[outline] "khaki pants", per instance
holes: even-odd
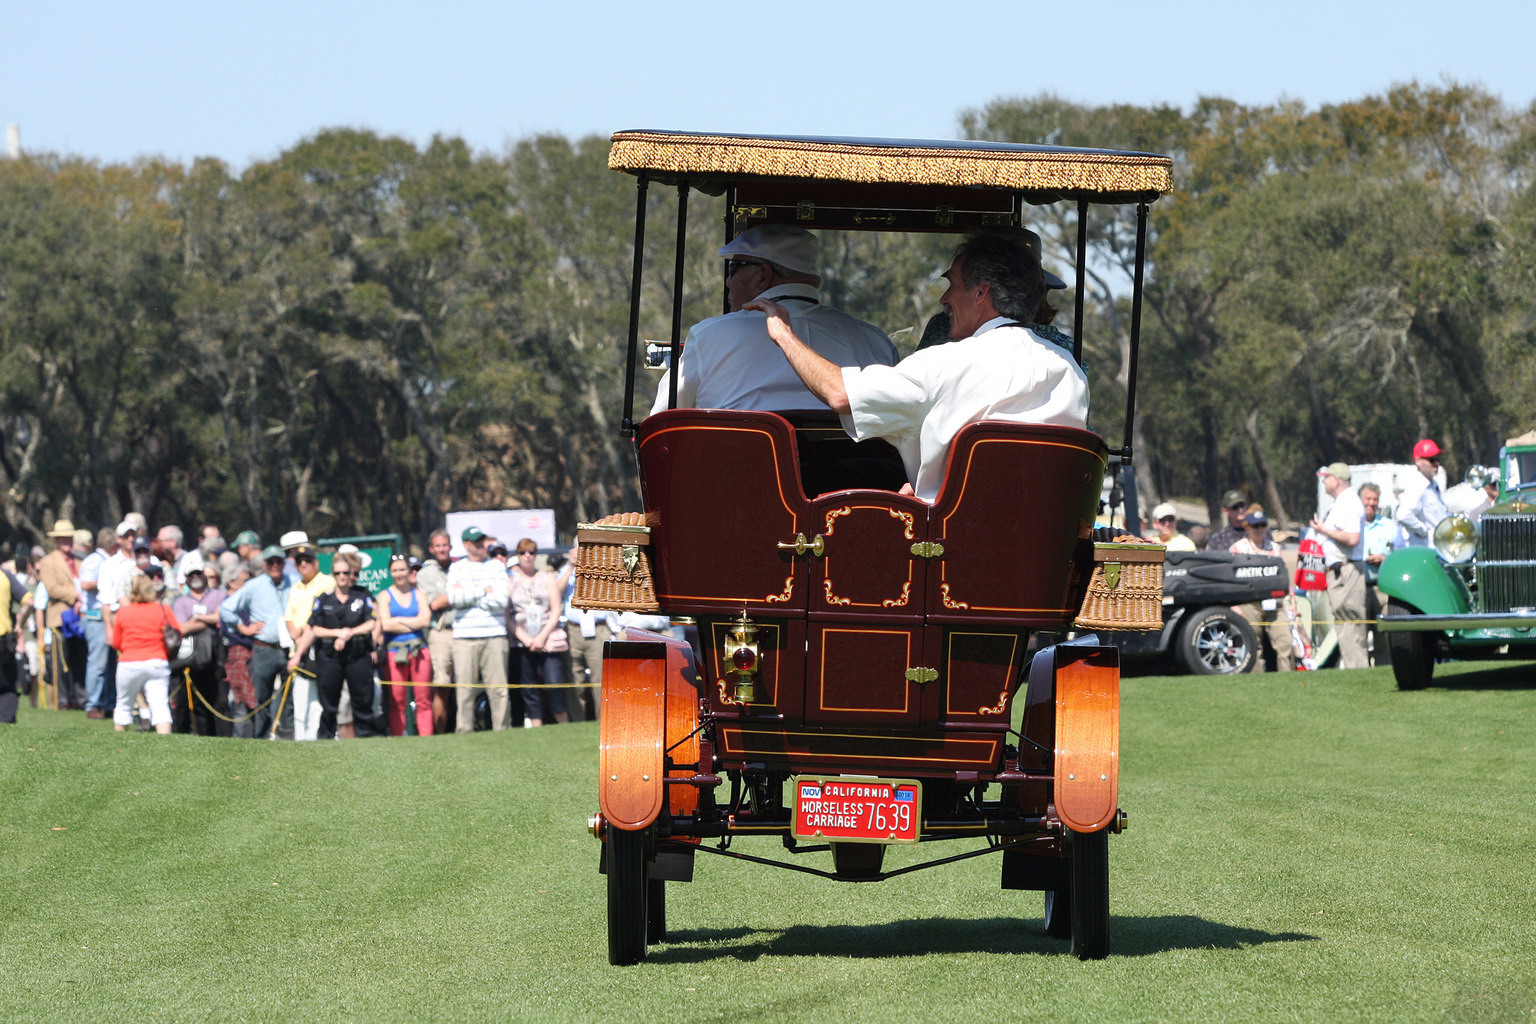
[[[1283,610],[1264,611],[1259,603],[1242,605],[1237,609],[1251,625],[1262,647],[1266,642],[1276,653],[1276,672],[1289,672],[1294,670],[1297,658],[1288,620]],[[1255,663],[1255,671],[1262,673],[1264,664],[1261,652]]]
[[[451,628],[445,629],[429,629],[427,633],[428,646],[432,668],[432,686],[451,686],[454,681],[453,648],[454,636]]]
[[[597,623],[594,637],[586,638],[581,635],[579,623],[572,623],[567,626],[567,636],[570,650],[569,663],[574,684],[572,698],[568,703],[572,721],[585,720],[577,712],[582,711],[585,699],[591,698],[591,719],[596,720],[600,714],[603,659],[603,645],[611,638],[607,623]]]
[[[1338,639],[1341,669],[1369,668],[1369,659],[1366,647],[1366,627],[1363,620],[1367,618],[1365,578],[1358,566],[1351,562],[1342,562],[1327,569],[1327,588],[1334,618],[1333,627]]]
[[[475,695],[478,689],[485,689],[490,705],[493,730],[507,729],[509,701],[507,685],[508,639],[504,636],[477,639],[454,638],[452,646],[453,665],[456,682],[457,733],[473,732]]]

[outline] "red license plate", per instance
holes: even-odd
[[[838,777],[820,778],[802,776],[795,780],[795,811],[792,827],[792,835],[799,840],[817,839],[881,843],[916,843],[919,839],[921,820],[921,785],[918,781]]]

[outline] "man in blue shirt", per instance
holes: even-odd
[[[258,708],[253,717],[254,736],[264,739],[272,733],[273,712],[270,706],[277,679],[287,661],[282,645],[282,624],[291,586],[284,573],[286,557],[281,547],[269,546],[262,553],[265,571],[263,575],[248,582],[219,609],[221,622],[253,640],[250,673]],[[279,737],[292,739],[293,734],[292,705],[284,700],[281,706],[282,719],[279,724]]]

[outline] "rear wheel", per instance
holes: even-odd
[[[646,831],[628,831],[612,827],[607,830],[608,942],[610,963],[614,965],[630,965],[642,961],[646,954],[647,926]]]
[[[1433,676],[1435,645],[1432,635],[1423,631],[1402,631],[1387,634],[1392,666],[1397,685],[1400,690],[1420,690],[1430,685]],[[1389,615],[1417,615],[1422,613],[1418,609],[1394,599],[1389,599],[1387,609]]]
[[[1045,913],[1044,918],[1044,930],[1049,937],[1061,939],[1071,938],[1071,901],[1069,887],[1052,890],[1046,890],[1044,894]]]
[[[1178,658],[1190,673],[1203,675],[1247,673],[1253,668],[1257,653],[1256,635],[1246,620],[1228,607],[1216,606],[1203,609],[1193,614],[1180,631],[1177,646]]]
[[[655,944],[664,941],[666,934],[666,898],[665,881],[657,879],[647,881],[647,944]]]
[[[1109,941],[1108,829],[1088,833],[1069,832],[1071,847],[1070,917],[1071,921],[1071,953],[1081,959],[1101,959],[1107,956]]]

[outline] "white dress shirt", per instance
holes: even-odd
[[[1412,494],[1405,496],[1399,505],[1398,521],[1405,535],[1407,547],[1425,547],[1431,545],[1434,528],[1449,514],[1436,479],[1424,479],[1424,485]]]
[[[689,331],[682,352],[677,407],[778,411],[827,408],[805,386],[777,345],[768,336],[764,312],[740,311],[702,320]],[[759,296],[786,305],[795,334],[820,355],[839,366],[893,365],[898,360],[895,346],[879,328],[818,302],[816,288],[803,284],[786,284],[769,288]],[[663,376],[651,413],[668,409],[669,373]]]
[[[842,376],[852,413],[842,416],[843,427],[858,441],[881,436],[898,448],[917,496],[932,503],[942,483],[949,447],[956,433],[969,422],[993,420],[1086,427],[1088,396],[1085,372],[1061,349],[1007,318],[999,317],[984,323],[971,338],[918,351],[895,366],[843,367]]]

